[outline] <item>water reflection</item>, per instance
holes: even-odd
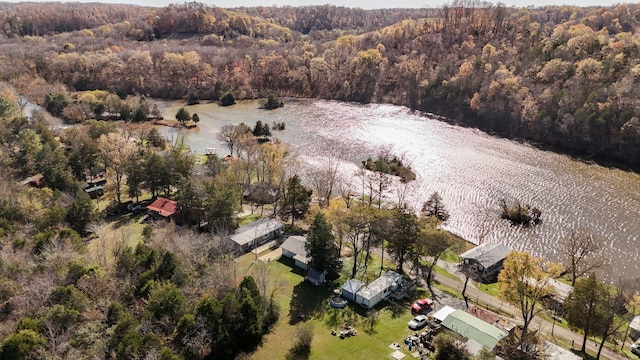
[[[528,145],[490,136],[474,129],[461,128],[411,113],[406,108],[389,105],[360,105],[327,101],[290,100],[284,108],[273,111],[260,110],[256,101],[243,102],[225,109],[212,103],[188,107],[189,113],[198,113],[201,120],[199,131],[186,131],[164,128],[163,133],[170,138],[184,132],[188,143],[195,152],[204,153],[205,147],[215,147],[221,155],[227,153],[226,147],[215,137],[220,127],[228,123],[254,125],[258,119],[264,123],[285,122],[286,130],[274,134],[289,145],[309,167],[317,166],[328,153],[342,158],[340,171],[350,178],[361,161],[375,154],[381,146],[393,147],[393,152],[407,161],[418,175],[410,198],[417,208],[434,190],[440,193],[451,213],[447,229],[473,242],[486,241],[501,242],[514,249],[531,251],[535,254],[555,257],[557,241],[572,229],[588,229],[596,235],[605,237],[614,259],[614,275],[638,270],[637,260],[640,254],[637,244],[640,230],[640,175],[576,161],[566,156],[536,149]],[[497,201],[504,197],[534,205],[542,210],[543,224],[529,229],[514,227],[499,219]],[[173,117],[181,103],[158,102],[166,117]]]

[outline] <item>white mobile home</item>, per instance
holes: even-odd
[[[388,272],[369,284],[363,287],[356,293],[355,302],[361,306],[369,309],[373,307],[390,295],[402,285],[403,281],[403,276],[393,271],[386,271]]]

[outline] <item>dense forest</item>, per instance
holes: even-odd
[[[626,4],[603,8],[553,7],[519,9],[475,1],[457,1],[436,9],[359,10],[330,6],[241,8],[228,10],[192,2],[161,8],[98,4],[3,4],[0,19],[0,79],[10,83],[22,93],[41,103],[48,92],[86,90],[107,90],[123,96],[134,94],[166,98],[185,98],[194,92],[201,99],[216,99],[229,90],[238,98],[257,98],[272,93],[282,96],[334,99],[346,101],[392,103],[445,116],[466,125],[559,148],[586,157],[610,158],[634,167],[640,165],[640,121],[636,115],[638,105],[639,45],[635,30],[640,20],[640,5]]]
[[[147,120],[161,115],[148,99],[154,97],[204,101],[267,97],[280,107],[279,97],[301,97],[399,104],[509,137],[522,138],[584,156],[609,159],[636,168],[640,165],[640,121],[636,113],[639,104],[640,42],[635,30],[640,22],[640,5],[619,5],[609,8],[552,7],[517,9],[483,2],[457,1],[436,9],[360,10],[329,6],[220,9],[193,2],[161,8],[124,5],[40,3],[0,4],[0,359],[58,359],[97,358],[122,359],[247,359],[286,314],[280,311],[277,295],[283,285],[269,275],[268,265],[252,261],[250,271],[235,261],[240,252],[231,245],[230,235],[238,226],[240,209],[279,218],[295,231],[309,211],[328,213],[326,222],[316,215],[310,228],[324,229],[325,241],[314,245],[335,256],[344,246],[351,251],[352,265],[347,271],[352,278],[370,261],[370,249],[386,246],[395,264],[413,263],[429,284],[435,263],[423,265],[421,259],[426,256],[436,259],[459,244],[436,225],[449,217],[438,194],[433,194],[418,217],[406,204],[384,204],[383,195],[396,175],[410,182],[415,174],[398,159],[384,156],[362,163],[362,193],[338,183],[337,163],[306,175],[310,191],[296,174],[297,160],[282,142],[268,140],[269,124],[223,126],[219,135],[233,157],[199,159],[177,142],[168,144]],[[174,222],[144,222],[142,213],[124,210],[127,203],[141,207],[160,195],[177,201]],[[29,101],[78,126],[51,129],[44,113],[25,114]],[[103,199],[92,199],[85,189],[99,180],[105,185]],[[589,236],[585,237],[594,258],[601,258]],[[572,279],[585,275],[574,261]],[[340,245],[336,246],[330,229],[338,229]]]

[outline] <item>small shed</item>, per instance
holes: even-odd
[[[502,268],[504,260],[510,251],[510,249],[503,245],[498,243],[485,243],[465,252],[460,255],[462,260],[461,265],[464,271],[472,278],[478,281],[488,283],[495,282],[498,274]]]
[[[280,247],[282,250],[282,255],[291,258],[295,261],[295,265],[303,270],[307,270],[309,265],[310,259],[307,255],[306,246],[305,248],[306,240],[303,236],[289,236],[282,244]]]
[[[342,287],[341,292],[342,296],[347,299],[354,302],[356,301],[356,294],[365,284],[361,281],[357,279],[348,279]]]
[[[640,338],[640,314],[639,316],[635,316],[632,320],[629,325],[629,335],[634,341]]]
[[[91,199],[96,199],[104,195],[103,186],[98,185],[85,188],[84,191],[88,194]]]
[[[150,204],[146,207],[149,211],[152,217],[158,217],[166,219],[171,219],[175,213],[177,209],[177,205],[176,201],[175,201],[160,197],[159,197]]]
[[[508,335],[508,333],[462,310],[455,310],[446,317],[442,323],[442,325],[451,330],[470,340],[472,340],[490,350],[494,349],[498,342]]]
[[[305,277],[305,280],[315,286],[319,286],[325,283],[326,279],[324,274],[320,272],[310,268]]]
[[[281,235],[283,232],[283,224],[276,219],[266,218],[262,218],[248,224],[237,229],[230,239],[233,241],[240,247],[242,251],[247,251]]]
[[[355,302],[368,309],[372,308],[387,297],[401,285],[403,281],[403,276],[391,270],[388,271],[380,277],[369,284],[361,288],[359,292],[357,293]]]

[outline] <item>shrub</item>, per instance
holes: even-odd
[[[190,93],[187,98],[187,105],[193,105],[198,104],[200,103],[199,98],[195,93]]]
[[[181,107],[177,112],[175,118],[176,116],[176,120],[183,122],[189,121],[191,118],[191,116],[189,112],[183,107]]]
[[[223,106],[229,106],[235,104],[235,98],[233,94],[234,93],[228,92],[224,94],[220,100],[220,105]]]

